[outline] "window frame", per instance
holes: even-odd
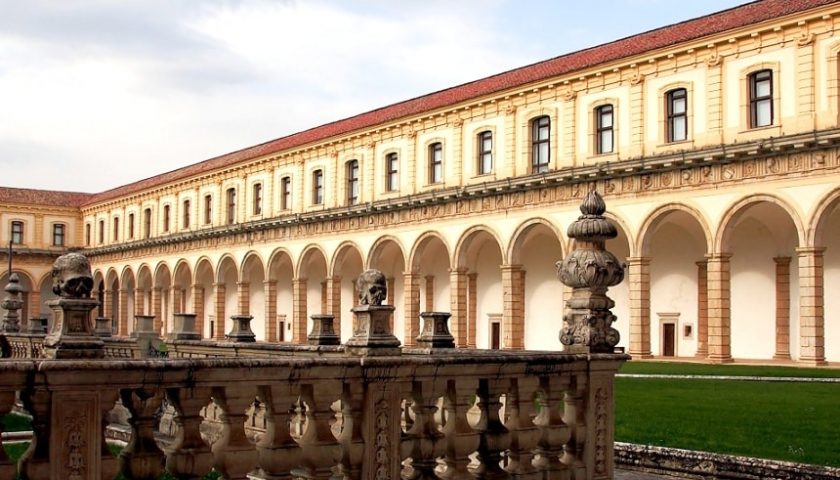
[[[252,207],[252,215],[259,216],[257,215],[262,215],[263,206],[262,189],[262,182],[257,182],[253,184],[252,189],[253,202]]]
[[[63,223],[52,223],[52,246],[57,247],[61,247],[65,246],[66,242],[66,225]],[[60,238],[60,240],[56,240]]]
[[[98,244],[101,244],[100,245],[105,243],[105,221],[103,220],[99,220],[98,223]]]
[[[128,238],[132,241],[135,237],[135,216],[134,212],[130,212],[128,215],[128,234],[129,232]]]
[[[313,205],[324,205],[324,169],[318,168],[312,171],[312,196],[311,200]]]
[[[549,115],[542,115],[531,120],[531,173],[544,173],[549,171],[551,159],[551,119]],[[545,138],[541,138],[541,133],[545,131]],[[543,150],[545,153],[545,159],[541,158]],[[541,148],[544,144],[546,149]]]
[[[120,217],[116,216],[118,217],[113,217],[112,222],[112,238],[114,242],[119,242],[120,238]]]
[[[182,204],[182,225],[184,229],[190,228],[191,222],[191,199],[187,198],[188,199],[183,199]]]
[[[287,175],[280,178],[280,206],[281,210],[287,210],[291,209],[292,200],[291,195],[291,177]]]
[[[236,223],[236,187],[228,187],[225,194],[226,204],[225,217],[226,225],[231,225]]]
[[[749,128],[753,129],[774,126],[775,122],[774,93],[774,73],[772,69],[768,68],[764,68],[750,73],[747,80],[748,86],[748,111]],[[766,105],[769,110],[769,123],[762,124],[758,124],[759,116],[759,109]],[[758,85],[766,82],[768,89],[768,95],[758,95]],[[759,78],[760,74],[762,76],[766,75],[767,78]]]
[[[595,119],[595,150],[596,154],[601,155],[615,153],[615,107],[611,102],[595,107],[594,111]],[[604,148],[604,141],[608,133],[610,145],[608,149]],[[609,125],[604,125],[604,119],[609,115]]]
[[[91,228],[91,224],[86,222],[85,227],[85,240],[86,246],[91,246],[92,236]]]
[[[395,192],[399,190],[399,167],[398,169],[399,156],[397,152],[390,152],[385,155],[385,192]]]
[[[212,218],[213,210],[213,199],[212,194],[204,194],[204,225],[211,225],[213,217]]]
[[[170,232],[171,222],[171,207],[168,203],[163,206],[163,232]]]
[[[429,185],[443,183],[443,143],[438,141],[429,144],[428,149],[429,160],[428,181]]]
[[[24,238],[25,230],[24,222],[20,220],[13,220],[10,224],[10,240],[12,244],[19,245],[23,245],[25,237]]]
[[[477,150],[477,166],[476,170],[478,175],[487,175],[493,173],[493,149],[494,143],[493,132],[490,130],[484,130],[477,134],[478,147]],[[488,148],[485,142],[490,141],[490,145]]]
[[[345,163],[346,189],[346,199],[347,205],[355,205],[359,203],[361,191],[360,186],[360,167],[358,159],[351,159]]]
[[[688,102],[688,89],[683,87],[678,87],[667,91],[665,95],[666,109],[666,126],[665,137],[667,143],[673,143],[687,141],[689,137]],[[683,125],[683,138],[676,138],[676,122],[681,120]],[[675,111],[675,103],[682,99],[683,107],[681,112]]]
[[[144,223],[143,227],[144,227],[143,233],[144,235],[144,239],[148,239],[151,238],[152,209],[148,206],[144,211],[144,220],[143,218]]]

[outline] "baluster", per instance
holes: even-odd
[[[298,386],[289,382],[284,382],[273,386],[264,385],[257,388],[258,397],[265,406],[266,429],[265,434],[258,438],[256,444],[258,469],[254,472],[254,476],[272,480],[288,480],[292,478],[290,474],[291,469],[300,464],[300,448],[291,435],[289,426],[292,419],[293,405],[299,395]]]
[[[534,395],[539,386],[538,379],[532,376],[523,376],[510,379],[509,387],[505,399],[505,407],[504,424],[511,433],[511,442],[507,457],[506,470],[512,474],[513,478],[524,480],[536,479],[541,477],[532,465],[533,455],[533,450],[537,445],[540,433],[533,421],[536,415],[534,407]]]
[[[106,436],[107,428],[110,422],[109,413],[114,409],[121,392],[115,389],[107,389],[99,392],[101,427],[101,445],[100,464],[101,478],[113,479],[120,470],[120,460],[112,453],[106,440]]]
[[[28,448],[19,461],[18,465],[19,475],[28,480],[47,480],[51,479],[49,446],[50,440],[50,421],[52,394],[42,385],[35,385],[35,390],[27,389],[22,391],[20,397],[24,407],[32,416],[33,439]]]
[[[166,390],[166,400],[175,412],[173,420],[175,425],[174,440],[164,448],[166,455],[166,470],[178,478],[185,480],[196,480],[200,479],[209,472],[213,464],[213,457],[209,447],[201,438],[200,428],[203,418],[200,414],[201,409],[205,407],[210,400],[210,392],[208,388],[195,387],[191,388],[170,388]]]
[[[337,417],[341,420],[336,423],[338,433],[336,437],[339,444],[339,461],[330,480],[356,480],[361,478],[365,447],[362,432],[363,403],[365,391],[364,383],[359,382],[345,382],[338,408]]]
[[[411,410],[413,420],[408,429],[403,436],[402,445],[402,458],[409,458],[411,462],[410,468],[404,469],[402,477],[407,480],[435,480],[439,478],[434,471],[437,466],[437,459],[445,454],[446,450],[443,433],[439,430],[438,419],[439,401],[446,389],[446,383],[438,381],[415,381],[412,385],[411,397],[405,408]]]
[[[16,466],[7,455],[3,447],[2,437],[3,429],[3,423],[0,421],[0,478],[15,478],[16,472]],[[0,418],[1,418],[8,414],[13,408],[15,401],[15,391],[0,391]]]
[[[564,397],[565,409],[562,421],[569,426],[569,434],[568,439],[563,448],[562,463],[568,466],[571,471],[571,479],[576,480],[582,480],[587,478],[587,465],[585,461],[586,434],[587,424],[586,426],[585,396],[587,385],[587,374],[579,374],[572,377],[571,383],[566,390]]]
[[[252,405],[256,396],[256,391],[248,386],[237,385],[228,387],[213,387],[211,393],[213,402],[221,409],[222,434],[218,441],[211,447],[214,457],[214,468],[226,479],[245,479],[248,472],[256,466],[257,452],[246,436],[245,425],[248,416],[247,411]]]
[[[510,446],[510,434],[500,420],[499,411],[501,407],[500,396],[506,391],[502,381],[496,380],[481,379],[479,383],[478,396],[478,405],[480,413],[479,419],[475,426],[475,430],[479,433],[480,442],[477,451],[477,458],[478,464],[473,470],[474,477],[479,479],[498,480],[511,478],[510,474],[501,467],[502,453]]]
[[[539,438],[535,452],[534,465],[540,472],[548,472],[550,478],[568,479],[568,465],[560,461],[560,456],[564,451],[564,445],[568,442],[570,435],[569,427],[563,422],[563,406],[562,395],[567,385],[563,381],[568,382],[568,378],[559,377],[540,377],[540,388],[538,398],[539,411],[534,421],[539,431]]]
[[[448,381],[446,394],[444,398],[444,422],[442,431],[445,436],[446,453],[444,459],[446,467],[441,477],[447,480],[461,480],[473,478],[468,469],[470,462],[469,456],[477,449],[479,442],[478,434],[474,432],[468,421],[468,410],[473,406],[477,387],[477,379],[467,378],[459,378],[457,382],[453,380]]]
[[[304,418],[303,430],[298,440],[302,450],[301,464],[291,472],[293,478],[324,480],[329,479],[338,453],[338,449],[335,437],[331,430],[331,425],[334,420],[334,413],[331,407],[332,403],[340,396],[339,386],[334,382],[325,381],[315,385],[310,384],[301,386],[301,395],[299,401],[299,408]]]
[[[120,470],[127,478],[156,480],[163,472],[162,462],[163,454],[158,448],[154,438],[155,430],[155,416],[163,400],[163,394],[159,389],[139,388],[137,389],[124,389],[120,391],[123,406],[130,412],[131,416],[128,421],[132,428],[132,434],[130,440],[119,456]]]

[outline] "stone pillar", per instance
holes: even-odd
[[[193,302],[193,311],[195,315],[195,329],[202,339],[204,335],[204,323],[205,319],[204,302],[204,289],[199,285],[196,284],[191,286],[191,291]]]
[[[134,315],[140,315],[145,314],[145,305],[146,291],[140,288],[135,288],[134,293]]]
[[[321,313],[334,316],[334,323],[340,335],[342,325],[345,323],[345,316],[341,310],[342,294],[341,283],[343,279],[339,276],[333,276],[326,279],[322,287],[323,303]]]
[[[773,257],[775,264],[775,303],[776,307],[775,328],[775,348],[774,359],[790,360],[790,269],[791,257]]]
[[[103,295],[101,312],[103,317],[111,317],[112,303],[113,302],[112,291],[109,289],[105,289]]]
[[[306,329],[307,325],[307,284],[308,282],[306,278],[295,278],[293,281],[293,342],[300,344],[304,344],[307,340],[307,333]]]
[[[428,275],[424,277],[425,283],[425,300],[424,311],[435,311],[435,293],[434,289],[435,279],[434,275]]]
[[[152,287],[152,293],[151,306],[152,314],[155,318],[154,323],[154,330],[159,336],[163,330],[162,303],[162,289],[159,287]]]
[[[713,362],[731,362],[730,313],[730,260],[731,254],[725,253],[714,253],[707,256],[708,330],[709,353],[708,358]]]
[[[214,283],[215,311],[214,313],[215,319],[214,331],[212,333],[212,338],[219,340],[224,338],[225,333],[224,329],[225,325],[226,312],[225,303],[226,288],[225,284],[219,283]]]
[[[467,342],[467,346],[470,348],[476,348],[477,312],[477,273],[470,273],[467,275],[468,279],[468,319]]]
[[[386,278],[387,291],[387,295],[386,304],[391,305],[395,304],[394,300],[395,292],[395,283],[393,277]],[[395,319],[394,316],[394,311],[392,311],[389,319],[391,332],[395,333],[394,326]]]
[[[817,365],[825,364],[824,339],[824,292],[823,255],[825,247],[802,247],[795,249],[798,255],[799,283],[799,293],[800,349],[799,362]]]
[[[29,293],[29,304],[28,313],[30,318],[38,317],[42,316],[41,311],[41,293],[39,289],[35,288]],[[23,324],[26,322],[22,322],[22,326]],[[21,319],[24,320],[29,320],[27,319]]]
[[[420,333],[420,275],[415,273],[406,273],[403,275],[404,287],[404,314],[405,320],[404,345],[409,346],[415,346],[416,338]]]
[[[172,294],[171,308],[174,319],[174,314],[181,313],[183,312],[182,303],[183,305],[184,290],[180,288],[172,286],[171,290]]]
[[[277,305],[276,284],[276,280],[267,280],[263,282],[265,309],[265,320],[267,331],[267,336],[266,340],[270,342],[274,342],[278,341],[276,310]]]
[[[467,337],[466,333],[467,321],[467,271],[463,268],[450,269],[450,303],[452,332],[458,347],[463,347],[467,345]]]
[[[118,335],[123,336],[128,336],[128,289],[124,288],[120,288],[118,291],[119,298],[118,313]]]
[[[237,282],[237,296],[238,314],[245,316],[249,315],[250,305],[250,284],[247,282]]]
[[[506,349],[524,349],[524,291],[521,279],[523,271],[521,265],[501,265],[503,296],[503,316],[502,321],[503,327],[502,346]]]
[[[632,257],[627,259],[629,289],[630,299],[630,329],[629,354],[636,358],[651,358],[650,294],[650,257]]]
[[[707,279],[707,262],[704,260],[696,262],[697,267],[697,295],[698,299],[697,316],[697,342],[696,357],[705,359],[708,355],[708,302]]]

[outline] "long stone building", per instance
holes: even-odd
[[[613,291],[622,345],[632,356],[702,357],[714,362],[742,359],[787,359],[810,364],[840,361],[840,297],[829,293],[840,288],[840,215],[834,210],[840,199],[840,3],[823,0],[765,0],[669,26],[374,110],[100,193],[82,194],[3,188],[0,192],[0,241],[14,244],[15,269],[23,278],[29,316],[47,313],[49,265],[58,252],[79,247],[93,260],[103,315],[112,319],[117,334],[130,334],[135,314],[155,314],[160,332],[170,329],[174,312],[194,312],[204,337],[224,337],[234,314],[250,314],[258,340],[304,342],[311,314],[335,314],[343,340],[351,335],[352,280],[365,268],[379,268],[388,277],[395,330],[406,345],[415,342],[420,311],[449,311],[456,343],[462,347],[557,350],[564,293],[552,266],[572,247],[564,230],[577,217],[581,196],[593,188],[602,193],[621,234],[607,246],[628,264],[627,280]]]

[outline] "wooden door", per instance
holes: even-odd
[[[662,355],[666,357],[671,357],[675,356],[675,323],[664,323],[663,326],[663,338]]]
[[[491,349],[500,349],[501,325],[499,322],[491,322]]]

